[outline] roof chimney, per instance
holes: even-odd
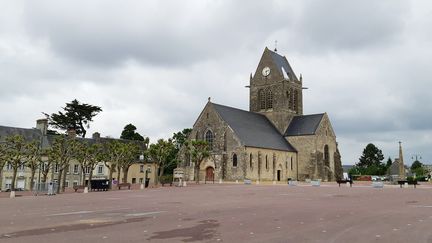
[[[92,138],[96,140],[99,140],[100,138],[100,133],[96,132],[94,134],[93,132]]]
[[[38,119],[36,122],[36,129],[40,130],[42,134],[42,135],[46,135],[47,134],[48,126],[48,120],[46,119]]]
[[[76,130],[73,128],[69,128],[67,131],[67,135],[72,138],[75,138],[76,136]]]

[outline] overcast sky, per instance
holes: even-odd
[[[0,6],[0,125],[20,127],[34,127],[36,119],[43,117],[41,112],[56,113],[65,103],[74,99],[102,107],[103,112],[94,119],[88,134],[98,131],[104,136],[119,137],[123,127],[129,123],[135,124],[141,134],[149,136],[153,140],[170,137],[174,132],[191,127],[210,96],[213,102],[248,110],[248,91],[244,86],[248,84],[250,72],[254,72],[265,46],[274,49],[274,40],[278,41],[278,53],[287,57],[296,74],[302,73],[304,85],[310,89],[304,91],[304,114],[328,112],[339,142],[343,164],[353,164],[358,161],[364,147],[372,142],[382,149],[385,156],[395,158],[398,154],[398,140],[403,142],[406,163],[410,165],[413,154],[421,155],[425,163],[432,163],[432,7],[431,1],[364,0],[360,1],[333,0],[323,1],[203,1],[61,1],[1,1]]]

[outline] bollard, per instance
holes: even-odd
[[[276,181],[273,181],[273,185],[276,185]]]
[[[144,189],[144,185],[145,184],[141,183],[140,188],[142,191]]]
[[[88,193],[88,187],[86,187],[85,186],[83,194],[84,193]]]
[[[10,198],[15,198],[15,191],[11,191],[10,194]]]
[[[187,186],[186,181],[183,181],[183,187],[186,187]]]
[[[404,188],[408,188],[408,182],[405,182],[404,184]]]
[[[219,184],[222,184],[222,179],[219,179]]]
[[[351,187],[350,182],[346,182],[346,187],[350,187],[350,185]]]
[[[236,180],[236,184],[238,184],[238,180]]]

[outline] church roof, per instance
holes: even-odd
[[[225,122],[230,126],[241,141],[246,146],[273,149],[287,151],[296,151],[285,139],[264,115],[239,109],[212,103],[214,108]]]
[[[285,56],[282,56],[275,52],[268,49],[267,49],[269,52],[275,65],[276,65],[281,74],[284,75],[284,71],[286,73],[291,80],[297,80],[297,77],[296,77],[294,72]]]
[[[293,118],[287,129],[285,133],[285,136],[294,136],[307,135],[311,135],[315,134],[318,127],[324,115],[324,113],[320,114],[306,115],[292,117]]]

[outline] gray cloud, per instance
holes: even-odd
[[[355,163],[367,142],[374,142],[389,156],[397,156],[397,141],[402,140],[407,154],[422,154],[426,162],[432,163],[432,154],[429,149],[432,139],[430,83],[432,49],[431,10],[429,2],[411,1],[324,1],[148,1],[144,2],[126,1],[103,1],[81,2],[74,1],[2,2],[0,8],[5,10],[0,19],[0,91],[1,125],[32,127],[42,112],[55,112],[67,102],[75,98],[81,101],[101,106],[104,110],[95,120],[89,132],[99,131],[104,135],[118,137],[124,125],[131,123],[136,125],[140,133],[150,136],[153,141],[187,127],[191,127],[209,97],[217,103],[248,109],[248,90],[243,87],[248,84],[249,73],[254,71],[265,46],[273,48],[274,40],[278,40],[279,53],[287,56],[297,74],[302,73],[305,86],[310,88],[304,92],[305,113],[328,112],[338,137],[344,163]]]

